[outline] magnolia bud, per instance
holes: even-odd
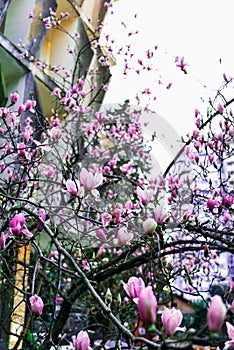
[[[150,236],[154,233],[155,229],[157,226],[157,224],[155,220],[151,218],[146,219],[143,223],[143,229],[146,234]]]
[[[221,297],[219,295],[215,295],[212,299],[209,307],[207,315],[208,327],[210,331],[215,332],[219,332],[221,328],[225,318],[226,314],[226,308],[223,302]]]
[[[107,287],[107,290],[105,296],[105,303],[109,305],[112,303],[112,294],[109,287],[108,289]]]
[[[157,302],[156,298],[150,285],[142,290],[139,296],[137,307],[138,307],[139,314],[141,319],[146,325],[150,325],[156,322],[156,318]]]
[[[29,299],[31,307],[31,309],[34,315],[36,316],[40,316],[42,315],[42,311],[43,311],[44,304],[41,298],[35,294],[36,295],[31,296]]]
[[[11,93],[10,96],[10,100],[12,104],[16,104],[19,100],[19,96],[18,92],[13,92],[15,93]]]
[[[183,316],[180,310],[177,310],[174,308],[171,309],[165,308],[161,318],[162,318],[162,322],[165,330],[165,334],[169,336],[171,336],[175,333],[177,329],[180,325],[182,321],[183,317]]]

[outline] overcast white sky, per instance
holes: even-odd
[[[155,45],[159,45],[153,57],[154,66],[152,71],[138,75],[133,71],[127,76],[123,76],[121,66],[123,58],[116,56],[117,65],[111,69],[112,77],[109,91],[106,96],[104,103],[111,103],[122,102],[128,98],[132,104],[136,103],[135,97],[136,93],[150,86],[151,92],[151,107],[171,124],[179,134],[186,134],[191,128],[195,107],[205,111],[207,106],[201,99],[214,96],[222,81],[222,74],[225,73],[229,76],[234,76],[234,0],[228,0],[141,0],[120,0],[115,2],[113,8],[114,14],[107,16],[107,33],[116,40],[116,46],[122,46],[131,42],[132,51],[136,52],[135,59],[140,58],[145,60],[147,48],[153,49]],[[185,61],[190,65],[187,67],[188,75],[183,74],[175,65],[174,60],[176,55],[185,57]],[[127,32],[139,30],[139,34],[128,36]],[[171,89],[167,91],[166,86],[169,82],[173,83]],[[159,86],[158,81],[160,76],[163,84]],[[121,21],[126,24],[126,29],[121,25]],[[155,103],[153,96],[158,96]]]

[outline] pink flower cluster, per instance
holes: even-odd
[[[123,281],[123,287],[128,296],[137,304],[139,315],[142,321],[146,325],[150,325],[156,323],[157,311],[157,301],[151,286],[145,287],[145,284],[142,278],[130,277],[126,285]],[[165,335],[171,336],[178,330],[183,330],[179,328],[183,318],[181,311],[174,308],[171,309],[165,308],[162,317],[162,321],[165,331]]]

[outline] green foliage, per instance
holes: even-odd
[[[27,332],[27,336],[24,342],[24,349],[27,350],[33,349],[38,350],[40,349],[40,342],[38,340],[37,336],[34,334],[29,330]]]
[[[5,79],[4,76],[1,66],[1,63],[0,66],[0,107],[5,107],[8,99],[6,91]]]

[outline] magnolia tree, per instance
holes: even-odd
[[[191,349],[193,345],[210,345],[228,348],[234,346],[233,305],[234,284],[226,278],[219,266],[219,256],[224,253],[233,254],[234,200],[233,189],[224,171],[224,164],[233,159],[234,118],[231,109],[232,99],[226,101],[224,97],[233,87],[232,79],[224,76],[222,85],[204,116],[195,108],[194,131],[185,137],[180,151],[163,174],[155,174],[151,161],[155,134],[150,130],[151,140],[145,134],[144,115],[154,116],[148,109],[130,106],[129,100],[113,106],[94,106],[85,104],[84,77],[80,76],[67,88],[57,87],[51,93],[59,106],[48,119],[42,117],[32,93],[25,102],[14,90],[9,96],[8,105],[0,108],[1,138],[1,235],[0,240],[1,268],[2,332],[15,337],[14,349],[59,349],[65,338],[70,344],[70,348],[79,350],[108,348],[121,349]],[[200,301],[194,304],[194,310],[187,316],[175,305],[175,297],[180,294]],[[60,21],[68,18],[62,13],[58,19],[52,10],[46,19],[38,18],[48,26],[53,26],[60,30]],[[176,67],[187,74],[185,59],[177,58]],[[102,56],[99,61],[104,65],[108,64],[108,57]],[[15,317],[23,304],[23,316]],[[37,62],[37,66],[44,68],[44,62]],[[206,294],[202,285],[205,280]],[[74,44],[79,34],[75,33]],[[139,66],[145,69],[141,60]],[[56,68],[47,66],[47,70]]]

